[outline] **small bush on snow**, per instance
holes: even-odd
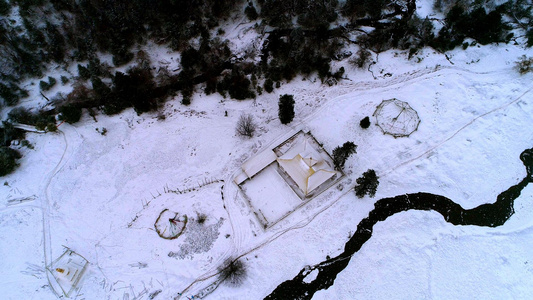
[[[246,265],[239,259],[235,260],[230,257],[219,269],[219,277],[220,281],[232,286],[238,286],[242,284],[246,276]]]
[[[521,75],[525,74],[531,71],[533,66],[533,57],[527,57],[524,55],[520,57],[519,61],[516,62],[516,68]]]
[[[238,123],[237,121],[236,131],[239,135],[251,138],[255,132],[257,126],[254,121],[252,115],[248,114],[244,114],[239,117]]]

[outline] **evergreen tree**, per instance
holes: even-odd
[[[349,156],[355,153],[356,153],[357,144],[356,146],[352,141],[347,141],[349,142],[346,142],[341,146],[336,147],[333,151],[333,162],[336,170],[337,170],[341,171],[344,167],[345,163]]]
[[[0,147],[0,176],[4,176],[14,171],[18,164],[17,165],[16,159],[22,158],[19,152],[13,149],[6,147]]]
[[[28,96],[28,92],[19,88],[19,87],[12,83],[8,85],[4,84],[0,82],[0,99],[3,99],[5,104],[9,106],[12,106],[17,104],[20,98],[22,98]]]
[[[6,121],[2,121],[2,125],[0,128],[0,147],[5,146],[7,147],[11,145],[12,140],[23,139],[24,137],[24,133],[22,130],[15,128],[11,122]]]
[[[360,126],[364,129],[365,129],[369,128],[370,124],[370,120],[368,116],[364,118],[360,121]]]
[[[370,169],[364,172],[362,176],[357,179],[356,181],[358,185],[354,189],[355,193],[359,198],[363,198],[367,193],[372,199],[375,195],[376,191],[379,184],[379,178],[373,169]]]
[[[74,105],[66,105],[64,106],[63,106],[58,109],[60,114],[58,118],[59,118],[60,121],[64,121],[70,124],[77,123],[80,119],[82,114],[82,110],[81,108]]]
[[[280,96],[278,106],[279,104],[279,110],[278,112],[279,118],[282,124],[286,124],[290,123],[293,119],[295,114],[294,109],[294,105],[295,103],[293,95],[283,94],[285,95]]]
[[[272,79],[268,78],[267,78],[264,83],[264,90],[268,93],[272,93],[273,91],[273,84],[274,84]]]
[[[247,17],[250,21],[256,20],[258,16],[258,14],[252,2],[249,2],[247,7],[245,9],[245,11],[244,11]]]
[[[78,72],[78,76],[83,79],[86,80],[88,80],[89,79],[91,75],[87,67],[83,66],[79,64],[77,66]]]
[[[0,0],[0,15],[2,16],[6,16],[10,13],[11,9],[11,5],[4,0]]]

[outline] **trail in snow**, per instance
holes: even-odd
[[[56,166],[49,174],[46,181],[44,188],[44,196],[41,201],[42,210],[43,232],[43,245],[45,268],[50,264],[52,256],[51,242],[50,223],[49,219],[50,213],[50,185],[53,178],[61,168],[62,166],[69,146],[64,132],[58,129],[58,131],[62,136],[64,140],[65,144],[65,148],[63,153],[59,161]],[[56,296],[60,297],[60,292],[53,289],[50,280],[50,273],[45,271],[49,285]]]
[[[51,194],[50,188],[51,182],[58,172],[62,169],[66,162],[69,151],[71,151],[71,146],[68,141],[67,137],[64,131],[58,129],[58,131],[62,136],[65,144],[65,148],[62,154],[60,159],[54,168],[47,177],[43,190],[44,197],[41,198],[41,210],[43,215],[42,219],[43,223],[43,249],[44,255],[45,269],[51,262],[52,256],[51,233],[49,216],[50,218],[50,199],[52,199]],[[45,271],[50,287],[54,286],[50,283],[50,273]],[[61,293],[51,288],[54,293],[59,297],[62,297]]]
[[[432,210],[441,214],[446,221],[454,225],[469,225],[495,227],[503,225],[514,213],[514,200],[520,196],[521,192],[529,183],[533,182],[533,148],[524,150],[520,157],[527,170],[527,176],[518,183],[498,195],[495,204],[484,204],[472,209],[464,209],[458,204],[443,196],[422,192],[418,193],[401,195],[389,198],[384,198],[376,202],[375,209],[370,212],[368,217],[362,220],[357,226],[357,230],[345,245],[344,251],[340,255],[313,266],[304,267],[293,279],[283,282],[269,295],[264,299],[311,299],[316,291],[328,288],[333,285],[336,277],[349,263],[352,256],[371,238],[374,225],[397,213],[410,210]],[[318,269],[318,275],[312,280],[306,280],[307,275]]]

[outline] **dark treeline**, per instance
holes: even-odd
[[[490,1],[466,0],[435,0],[435,9],[444,13],[443,27],[437,32],[433,25],[436,20],[420,19],[416,14],[416,0],[348,0],[341,3],[336,0],[259,0],[253,1],[201,0],[0,0],[0,107],[15,105],[29,94],[18,85],[26,78],[42,78],[39,85],[43,93],[52,88],[60,79],[45,75],[46,68],[51,62],[63,65],[78,64],[78,73],[72,82],[73,92],[54,98],[46,110],[29,112],[14,111],[9,115],[12,121],[23,119],[31,124],[53,129],[53,116],[58,114],[62,120],[73,123],[78,121],[82,109],[87,109],[93,116],[98,111],[114,115],[131,106],[139,113],[156,110],[168,97],[180,93],[183,105],[189,104],[193,94],[200,86],[206,94],[218,92],[225,97],[241,100],[253,98],[265,91],[271,93],[283,80],[289,81],[298,75],[318,74],[322,81],[332,84],[343,77],[344,69],[332,70],[332,61],[353,57],[349,60],[354,66],[363,68],[370,62],[372,55],[392,48],[409,50],[409,59],[422,47],[429,46],[443,52],[459,46],[468,47],[467,37],[481,44],[508,42],[513,38],[512,29],[520,29],[526,35],[528,47],[533,44],[533,22],[531,16],[531,0],[512,0],[498,7]],[[261,48],[238,57],[228,48],[229,41],[222,39],[223,29],[218,26],[234,17],[240,21],[244,16],[253,23],[256,30],[267,36]],[[177,74],[163,68],[156,71],[152,68],[148,53],[137,50],[148,41],[163,45],[181,53],[181,68]],[[99,53],[111,54],[113,66],[100,62]],[[360,50],[353,55],[342,49],[351,44],[357,44]],[[112,68],[130,63],[130,68],[124,72],[117,72]],[[60,77],[61,84],[66,84],[73,78]],[[51,120],[48,124],[42,124],[43,120]]]
[[[16,86],[25,77],[42,77],[46,64],[51,62],[62,63],[70,63],[78,61],[89,61],[89,65],[79,67],[80,77],[87,80],[97,77],[115,78],[115,74],[104,74],[96,52],[112,54],[114,66],[118,66],[131,62],[134,58],[133,47],[149,40],[168,45],[174,50],[185,50],[190,39],[200,36],[209,41],[209,30],[217,25],[220,20],[228,16],[237,2],[224,0],[193,0],[183,1],[161,0],[156,1],[138,0],[9,0],[0,0],[0,56],[2,60],[1,74],[3,78],[0,87],[0,95],[5,105],[14,105],[27,94]],[[21,22],[8,18],[17,12]],[[96,106],[102,103],[95,100]],[[133,74],[127,74],[133,77],[139,77]]]
[[[54,131],[56,118],[74,124],[86,109],[93,118],[98,112],[116,114],[132,106],[138,114],[157,110],[168,97],[180,94],[184,105],[190,104],[193,94],[200,88],[207,94],[215,93],[238,100],[254,98],[264,91],[270,93],[284,81],[290,81],[298,75],[317,74],[321,80],[331,85],[343,77],[345,68],[332,69],[332,61],[350,58],[349,63],[362,69],[370,64],[373,55],[392,48],[409,50],[409,60],[420,48],[428,46],[442,52],[461,46],[465,48],[477,43],[482,44],[508,42],[514,38],[512,31],[516,29],[524,36],[528,47],[533,45],[532,3],[528,0],[511,0],[499,6],[490,1],[470,0],[435,0],[434,9],[443,13],[444,20],[421,19],[416,14],[416,0],[347,0],[340,3],[336,0],[257,0],[251,1],[201,0],[0,0],[0,108],[14,106],[29,93],[19,86],[25,78],[40,78],[39,86],[43,95],[57,84],[70,84],[74,89],[67,95],[55,95],[45,108],[39,110],[11,109],[7,122],[26,123],[48,131]],[[230,41],[223,40],[224,30],[218,26],[246,17],[255,30],[266,37],[260,48],[235,55],[228,46]],[[154,69],[146,52],[139,50],[148,40],[181,53],[180,70]],[[66,66],[77,64],[78,74],[73,78],[48,76],[46,67],[53,63]],[[8,125],[2,125],[0,130],[6,148],[19,135]],[[100,62],[100,54],[111,54],[113,66]],[[355,54],[343,49],[351,44],[357,44],[359,50]],[[130,66],[124,73],[113,69],[126,64]],[[444,25],[438,32],[433,28],[437,21]]]
[[[513,36],[509,30],[517,27],[525,30],[529,45],[533,44],[531,1],[513,0],[499,6],[491,5],[490,1],[464,0],[451,1],[435,0],[435,8],[445,14],[444,27],[436,34],[432,20],[419,18],[415,13],[416,0],[350,0],[340,3],[336,0],[259,0],[250,2],[222,0],[76,0],[0,0],[0,53],[1,65],[0,96],[3,106],[15,106],[19,99],[27,96],[27,92],[19,88],[20,81],[28,77],[42,77],[49,63],[69,64],[79,62],[79,78],[84,80],[71,95],[55,106],[65,105],[100,108],[106,113],[117,113],[127,107],[134,107],[138,113],[155,109],[158,103],[170,94],[181,91],[184,104],[188,104],[195,87],[200,83],[207,94],[215,92],[237,99],[253,98],[264,89],[269,93],[280,80],[290,80],[299,74],[307,75],[316,72],[322,80],[342,77],[344,70],[331,70],[331,60],[339,59],[339,54],[347,44],[356,43],[362,48],[353,58],[354,64],[362,67],[371,56],[370,52],[378,53],[391,48],[410,49],[412,55],[423,46],[430,46],[440,51],[446,51],[460,45],[469,46],[464,40],[469,37],[479,43],[508,42]],[[269,33],[261,51],[259,63],[251,57],[236,59],[227,46],[228,42],[219,38],[213,29],[239,13],[258,24],[257,29]],[[136,58],[141,62],[125,73],[111,73],[112,68],[99,62],[98,53],[110,53],[115,67],[130,63],[138,56],[135,49],[147,41],[163,44],[182,53],[182,69],[180,75],[156,76],[143,56]],[[122,93],[130,87],[141,85],[138,97],[122,97]],[[45,81],[41,82],[42,91],[54,85],[57,79],[53,78],[53,83]],[[261,86],[257,81],[266,80]]]

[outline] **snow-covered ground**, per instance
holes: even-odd
[[[75,299],[170,299],[182,292],[184,296],[196,295],[215,281],[217,269],[226,259],[240,257],[247,267],[247,277],[239,288],[222,284],[207,299],[262,299],[280,283],[295,276],[300,269],[339,253],[360,220],[367,216],[377,198],[422,191],[446,196],[466,208],[494,202],[498,194],[523,178],[526,172],[518,156],[524,149],[533,147],[533,99],[531,74],[520,76],[513,65],[522,54],[533,55],[532,51],[511,45],[488,45],[449,52],[449,60],[430,49],[424,49],[408,62],[407,53],[394,50],[380,54],[377,63],[371,67],[376,79],[366,70],[354,69],[345,61],[336,64],[345,67],[347,79],[330,88],[314,78],[298,79],[252,101],[237,101],[196,93],[191,105],[185,108],[176,98],[164,105],[165,120],[158,120],[157,114],[136,115],[131,109],[117,116],[97,116],[98,123],[86,114],[78,125],[61,125],[57,134],[30,133],[27,137],[36,150],[25,149],[20,169],[3,179],[0,242],[0,290],[3,299],[55,299],[48,285],[44,266],[63,253],[65,246],[84,256],[90,263]],[[354,257],[330,289],[316,293],[315,299],[414,299],[533,299],[533,189],[530,185],[515,202],[516,214],[504,225],[495,229],[451,225],[435,212],[404,212],[376,225],[373,236]],[[242,163],[277,139],[298,128],[308,128],[328,152],[349,140],[358,145],[357,154],[348,159],[343,191],[333,188],[265,231],[232,181]],[[394,97],[407,102],[417,111],[422,123],[409,138],[392,138],[373,125],[367,130],[359,128],[359,120],[372,114],[380,101]],[[189,216],[189,223],[182,236],[174,240],[161,239],[152,226],[164,208]],[[381,177],[376,197],[358,199],[351,190],[357,177],[371,167]],[[278,95],[293,94],[296,100],[296,118],[289,126],[281,125],[277,117]],[[245,139],[235,135],[235,123],[242,112],[252,113],[260,128],[252,139]],[[13,205],[9,200],[33,196],[34,200]],[[208,215],[203,225],[197,222],[198,214]]]

